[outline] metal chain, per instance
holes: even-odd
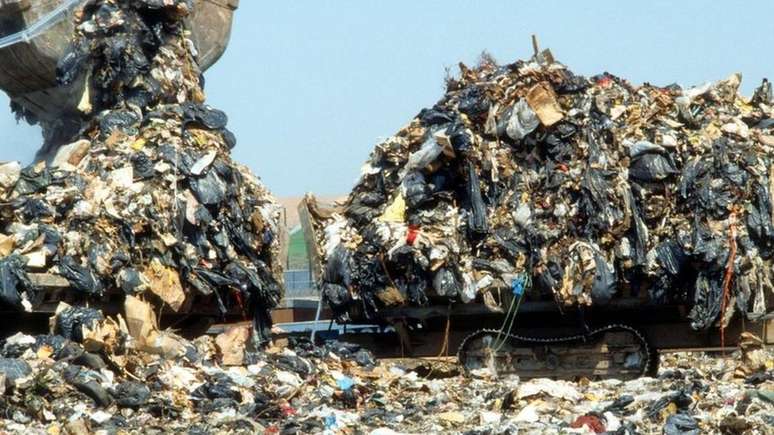
[[[641,347],[645,350],[645,364],[640,374],[645,374],[649,369],[652,356],[650,348],[647,341],[637,329],[623,324],[611,324],[596,329],[587,334],[580,334],[562,337],[545,338],[529,337],[507,333],[507,338],[529,343],[542,343],[546,344],[573,341],[579,341],[591,336],[615,329],[622,329],[632,333],[640,342]],[[465,347],[468,341],[479,335],[488,333],[494,334],[499,332],[494,329],[482,329],[467,336],[462,342],[459,347],[457,357],[464,367],[464,357]]]

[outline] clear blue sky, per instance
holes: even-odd
[[[410,120],[423,107],[431,105],[442,95],[445,67],[455,67],[458,61],[473,63],[483,49],[488,51],[503,63],[531,55],[530,35],[537,32],[542,46],[551,48],[557,58],[578,73],[588,75],[608,71],[638,83],[691,85],[722,78],[737,70],[743,74],[743,92],[749,96],[763,77],[774,78],[774,1],[644,1],[628,2],[526,1],[427,1],[405,0],[379,1],[287,1],[241,0],[230,47],[220,62],[207,73],[209,103],[226,111],[239,141],[233,157],[252,168],[277,196],[300,195],[309,190],[321,194],[348,193],[372,147]],[[15,125],[4,94],[0,99],[0,159],[29,161],[40,141],[37,129]]]

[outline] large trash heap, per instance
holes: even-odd
[[[322,291],[336,313],[344,320],[353,308],[370,316],[387,306],[422,306],[447,300],[501,305],[509,287],[527,288],[527,300],[554,299],[562,306],[605,304],[615,298],[636,298],[653,303],[691,303],[690,316],[694,329],[708,328],[718,320],[727,323],[735,311],[755,320],[767,312],[766,300],[772,297],[774,161],[774,113],[771,84],[765,80],[750,99],[738,95],[741,75],[696,87],[633,85],[607,72],[590,78],[576,75],[545,51],[528,60],[500,66],[486,55],[475,69],[461,64],[459,77],[447,78],[446,94],[433,106],[422,110],[410,123],[375,147],[345,203],[337,208],[311,207],[323,267]]]
[[[270,326],[269,310],[281,300],[282,278],[280,208],[265,187],[248,169],[232,161],[229,153],[236,143],[224,113],[206,105],[201,73],[196,62],[196,50],[184,23],[193,8],[189,0],[150,1],[100,0],[86,3],[78,17],[70,49],[58,66],[58,82],[69,85],[85,77],[85,86],[78,108],[84,115],[79,139],[61,147],[48,159],[22,169],[17,162],[0,165],[0,298],[5,304],[30,310],[44,297],[30,274],[43,272],[64,277],[73,291],[91,299],[104,299],[106,293],[115,292],[150,300],[158,307],[184,313],[197,304],[215,306],[223,313],[237,306],[255,315],[257,329],[265,336]]]

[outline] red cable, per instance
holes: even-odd
[[[733,278],[733,267],[737,249],[735,223],[735,211],[732,211],[729,220],[729,255],[726,267],[723,283],[723,292],[721,304],[720,320],[721,342],[721,348],[725,349],[725,323],[724,319],[726,308],[730,298],[729,294],[731,282]]]

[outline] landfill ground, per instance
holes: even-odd
[[[5,433],[76,434],[99,433],[167,433],[185,431],[190,434],[221,433],[456,433],[479,434],[522,433],[607,433],[627,434],[772,433],[774,422],[774,353],[755,344],[725,353],[679,353],[662,355],[657,376],[626,381],[581,379],[571,382],[546,379],[520,380],[518,376],[495,377],[487,371],[463,374],[452,359],[389,359],[375,362],[369,351],[334,341],[320,347],[301,341],[252,353],[237,350],[246,363],[233,366],[222,365],[223,356],[215,351],[217,340],[223,346],[224,337],[201,337],[187,344],[187,355],[172,360],[128,348],[122,355],[85,351],[81,345],[48,335],[28,336],[20,333],[5,340],[0,361],[4,391],[0,399],[0,432]]]
[[[284,298],[287,230],[285,213],[260,179],[230,155],[237,143],[226,113],[206,104],[201,47],[197,47],[195,9],[207,0],[90,0],[70,16],[72,30],[47,84],[73,95],[67,118],[42,121],[45,141],[33,164],[0,163],[0,305],[40,317],[55,308],[47,333],[37,335],[5,316],[0,337],[0,434],[218,434],[571,433],[652,434],[774,434],[774,352],[748,333],[724,353],[663,354],[654,377],[558,380],[499,375],[489,368],[465,371],[452,359],[375,359],[370,350],[334,340],[316,344],[297,337],[279,339],[270,316]],[[663,311],[653,322],[669,317],[668,306],[689,307],[680,317],[704,338],[724,340],[732,322],[771,322],[774,293],[774,91],[765,78],[750,98],[739,95],[740,74],[695,87],[636,85],[609,73],[583,78],[535,44],[532,58],[501,65],[485,53],[476,67],[460,66],[459,76],[448,76],[444,96],[374,148],[345,202],[327,208],[306,196],[304,230],[315,287],[338,323],[392,324],[405,343],[407,310],[388,317],[387,311],[447,307],[444,348],[448,347],[453,306],[477,304],[508,319],[497,333],[511,334],[521,303],[549,303],[563,313],[572,308],[632,306]],[[547,352],[589,342],[597,331],[618,340],[600,357],[594,369],[649,369],[651,342],[622,341],[621,324],[570,336],[513,340]],[[238,316],[247,322],[200,338],[163,315],[178,318]],[[486,362],[505,360],[523,376],[536,359],[502,352],[504,340],[480,353]],[[11,107],[18,119],[38,123],[36,111],[14,99]],[[465,323],[484,323],[484,319],[468,315]]]

